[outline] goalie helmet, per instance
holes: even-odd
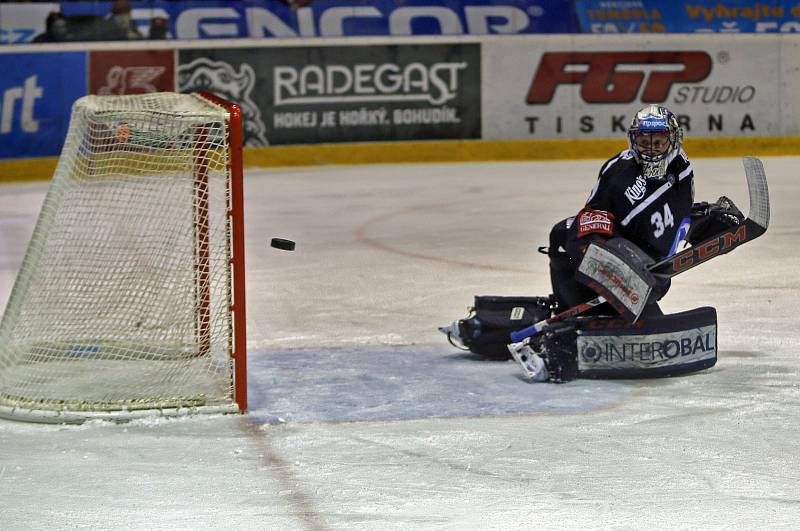
[[[674,114],[665,107],[654,105],[649,105],[636,112],[629,127],[628,134],[630,148],[636,160],[642,167],[644,177],[648,179],[662,180],[666,179],[666,170],[671,161],[679,154],[682,147],[683,132]]]

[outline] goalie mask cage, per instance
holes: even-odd
[[[74,104],[67,139],[0,325],[0,417],[43,422],[79,422],[96,418],[123,420],[148,415],[178,415],[199,412],[234,412],[246,410],[246,375],[242,155],[242,126],[240,108],[210,94],[155,93],[142,95],[82,97]]]

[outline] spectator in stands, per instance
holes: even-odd
[[[297,9],[297,8],[306,6],[310,4],[311,4],[312,0],[283,0],[287,5],[293,9]]]
[[[46,19],[46,28],[45,32],[38,35],[33,38],[32,42],[38,43],[51,42],[63,42],[73,40],[73,36],[69,33],[66,18],[59,12],[54,11],[49,13]]]
[[[109,25],[106,40],[133,40],[142,39],[143,35],[139,31],[134,22],[131,16],[131,8],[129,0],[115,0],[112,6],[112,10],[111,14],[108,18]]]
[[[78,15],[66,17],[61,12],[52,12],[48,14],[45,24],[46,28],[45,32],[35,37],[32,42],[100,41],[136,40],[144,38],[132,20],[130,2],[126,0],[115,0],[112,5],[111,13],[105,17],[97,15]],[[150,32],[158,36],[158,28],[154,33],[152,27]],[[166,35],[166,21],[164,21],[164,35]]]
[[[151,24],[149,30],[148,38],[154,40],[161,40],[169,38],[168,31],[168,20],[163,17],[153,17],[151,20]]]

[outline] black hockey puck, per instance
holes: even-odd
[[[272,238],[270,243],[271,247],[284,250],[291,251],[295,250],[295,242],[291,240],[280,238]]]

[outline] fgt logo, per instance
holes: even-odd
[[[658,103],[665,101],[673,84],[679,82],[696,82],[704,80],[712,70],[712,58],[704,51],[663,52],[547,52],[543,55],[526,97],[527,104],[546,104],[551,102],[558,86],[564,84],[581,84],[580,94],[585,103],[628,103],[635,100],[644,81],[641,102]],[[642,64],[651,67],[644,70]],[[662,69],[669,66],[669,70]]]

